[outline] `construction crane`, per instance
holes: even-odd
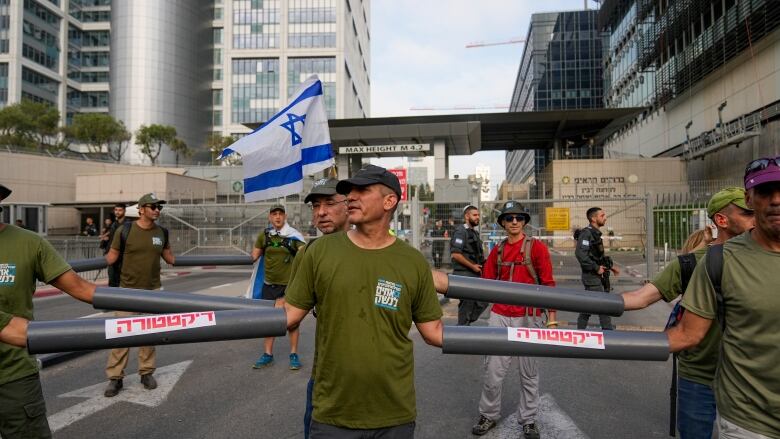
[[[514,38],[506,41],[488,42],[480,41],[468,43],[464,48],[479,48],[493,46],[514,44],[518,44],[525,43],[527,40],[520,38]]]

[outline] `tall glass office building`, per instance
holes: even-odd
[[[322,81],[329,118],[367,117],[370,112],[370,0],[122,0],[0,0],[0,106],[26,99],[48,103],[60,109],[63,123],[69,123],[77,112],[109,112],[133,131],[144,124],[172,124],[190,147],[202,152],[195,159],[208,157],[202,150],[207,134],[242,135],[250,131],[242,124],[263,121],[280,108],[301,82],[316,72]],[[141,164],[145,159],[134,144],[124,160]],[[171,154],[162,154],[161,163],[171,162]]]
[[[603,63],[602,35],[598,30],[597,23],[598,11],[592,10],[532,14],[531,20],[511,102],[510,111],[536,111],[599,108],[603,107]],[[540,172],[554,158],[551,150],[507,151],[506,164],[507,181],[514,183],[525,183]],[[585,139],[582,144],[566,145],[563,150],[566,158],[576,158],[601,157],[602,150],[588,146]]]

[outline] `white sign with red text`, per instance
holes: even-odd
[[[110,339],[156,333],[166,332],[210,326],[216,326],[215,315],[213,311],[206,311],[202,312],[196,312],[147,316],[131,316],[115,319],[107,319],[105,322],[105,329],[106,339]]]
[[[591,349],[605,349],[604,336],[602,332],[575,330],[555,329],[527,328],[511,328],[507,328],[509,341],[560,346]]]
[[[388,169],[388,171],[394,174],[398,178],[401,188],[402,193],[400,201],[408,201],[407,189],[408,191],[407,178],[407,171],[404,167],[400,169]]]

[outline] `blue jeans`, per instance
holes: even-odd
[[[312,416],[313,409],[312,398],[313,393],[314,379],[310,378],[307,385],[306,405],[305,409],[304,420],[304,438],[307,439],[309,438]]]
[[[716,405],[713,391],[711,387],[688,380],[681,377],[678,380],[678,385],[677,426],[681,439],[690,439],[694,438],[711,439],[716,415]]]

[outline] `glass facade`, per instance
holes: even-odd
[[[275,48],[279,47],[279,16],[278,3],[274,1],[252,0],[233,0],[233,49],[252,49]]]
[[[23,94],[27,94],[30,99],[39,102],[44,102],[57,106],[59,82],[26,67],[22,67],[22,82]]]
[[[0,53],[8,53],[9,49],[10,27],[10,0],[0,0]],[[7,64],[6,67],[7,70]]]
[[[336,15],[335,0],[290,0],[288,14],[288,48],[311,48],[336,47]]]
[[[335,57],[320,57],[316,58],[289,58],[287,70],[287,97],[289,98],[296,91],[300,84],[313,74],[317,74],[321,81],[323,86],[324,101],[327,114],[329,119],[335,119],[336,115],[336,61]]]
[[[232,74],[231,83],[232,87],[231,122],[236,123],[262,122],[271,117],[279,109],[279,59],[267,59],[256,58],[252,59],[232,59]]]
[[[0,63],[0,108],[4,107],[8,102],[8,63]]]
[[[60,50],[59,40],[57,26],[59,26],[59,17],[55,19],[52,24],[40,25],[33,22],[27,19],[23,19],[23,55],[24,57],[53,70],[57,70]],[[42,8],[35,3],[36,7],[32,7],[27,11],[35,13],[36,17],[40,15],[53,16],[50,12],[39,13],[38,8]]]

